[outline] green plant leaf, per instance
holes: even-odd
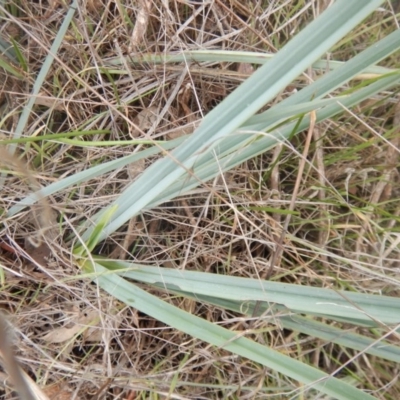
[[[127,63],[131,63],[144,64],[148,63],[153,64],[160,64],[184,62],[231,62],[257,64],[264,64],[271,60],[275,55],[271,53],[262,53],[242,51],[222,50],[199,50],[183,51],[176,54],[167,53],[165,54],[133,54],[123,61],[119,58],[110,59],[106,61],[106,65],[119,65]],[[345,62],[330,60],[319,60],[312,64],[312,69],[325,71],[326,69],[333,70],[342,66]],[[364,70],[364,74],[385,74],[392,71],[388,68],[373,65]]]
[[[353,292],[337,291],[328,289],[252,279],[192,271],[186,271],[148,266],[144,267],[137,264],[103,260],[97,260],[103,265],[111,269],[119,268],[123,270],[123,276],[132,279],[158,286],[165,289],[216,297],[223,299],[239,301],[263,301],[270,304],[278,304],[284,306],[289,310],[300,314],[317,315],[333,319],[337,317],[351,321],[362,322],[367,325],[375,326],[400,323],[400,299],[386,296],[379,296]]]
[[[49,52],[35,81],[31,95],[21,114],[21,115],[14,133],[14,139],[17,139],[21,137],[22,133],[25,129],[27,123],[37,96],[49,71],[60,46],[75,12],[78,2],[74,0],[71,5],[59,30],[51,47]],[[16,146],[13,143],[9,148],[10,154],[14,154]]]
[[[75,248],[74,253],[76,255],[87,257],[89,252],[93,251],[93,250],[98,243],[99,242],[99,238],[104,227],[112,217],[112,215],[117,211],[117,206],[113,206],[115,207],[108,208],[106,212],[102,216],[99,220],[92,232],[91,236],[90,236],[85,244]]]
[[[23,74],[17,69],[4,57],[0,54],[0,68],[2,68],[6,71],[10,73],[16,77],[16,78],[23,79]]]
[[[189,172],[203,152],[215,150],[216,146],[220,144],[219,139],[226,137],[242,125],[264,105],[272,99],[307,67],[320,57],[325,52],[338,40],[379,5],[382,1],[354,1],[350,2],[339,0],[296,36],[269,62],[258,70],[212,111],[207,115],[198,129],[194,132],[192,136],[167,156],[151,165],[115,202],[119,207],[114,219],[105,229],[103,233],[103,239],[116,230],[124,223],[150,205],[154,204],[154,200],[159,196],[184,174]],[[90,235],[90,229],[83,234],[84,238]],[[95,218],[101,217],[101,212]]]
[[[299,361],[293,359],[267,347],[258,344],[244,337],[177,308],[148,293],[117,275],[114,271],[110,271],[98,264],[87,261],[83,266],[85,271],[92,274],[98,285],[114,297],[144,313],[181,331],[215,346],[220,347],[280,372],[306,385],[336,398],[345,400],[352,399],[373,399],[373,397],[341,380],[337,379]]]

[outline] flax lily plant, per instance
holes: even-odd
[[[400,300],[396,298],[228,276],[148,266],[96,257],[92,252],[96,245],[111,235],[130,219],[151,208],[189,192],[250,159],[264,153],[314,124],[334,116],[385,90],[392,88],[400,82],[400,72],[375,65],[400,48],[400,30],[395,31],[359,53],[347,62],[329,61],[329,70],[312,83],[261,113],[258,112],[309,67],[325,72],[327,63],[323,58],[337,42],[379,7],[381,0],[338,0],[317,18],[296,35],[275,56],[245,52],[209,51],[195,51],[176,54],[132,56],[125,60],[119,59],[108,60],[108,65],[114,67],[125,62],[147,62],[158,63],[202,61],[233,61],[260,64],[259,68],[205,117],[198,128],[192,134],[166,142],[160,142],[140,152],[96,166],[41,188],[39,195],[45,197],[158,153],[164,154],[121,192],[114,202],[74,229],[80,234],[74,253],[84,272],[82,277],[94,280],[99,287],[126,304],[174,328],[290,377],[300,382],[302,391],[318,391],[336,399],[372,399],[366,388],[335,377],[264,345],[184,311],[149,293],[133,282],[141,283],[251,316],[261,315],[267,310],[274,312],[283,327],[395,362],[400,362],[400,348],[353,333],[349,333],[327,323],[318,322],[314,317],[323,317],[325,321],[338,321],[365,327],[388,326],[390,332],[395,331],[400,321]],[[10,217],[36,202],[39,193],[33,193],[9,209]],[[351,89],[341,90],[344,84],[349,84]]]

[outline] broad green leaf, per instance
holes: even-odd
[[[216,274],[137,265],[133,263],[102,260],[96,260],[108,268],[120,267],[124,272],[120,272],[125,277],[161,287],[165,289],[215,297],[223,299],[245,302],[252,301],[263,301],[270,304],[278,304],[284,306],[289,310],[300,314],[317,315],[333,319],[337,317],[351,322],[352,320],[372,326],[379,324],[400,324],[400,299],[386,296],[380,296],[353,292],[339,291],[323,288],[296,285]]]
[[[181,331],[215,346],[222,348],[273,369],[301,382],[310,388],[318,390],[335,398],[346,400],[350,398],[355,400],[373,399],[373,397],[341,380],[337,379],[299,361],[295,360],[268,347],[256,343],[244,337],[177,308],[148,293],[122,278],[112,271],[108,270],[97,263],[93,265],[88,260],[84,265],[85,272],[93,273],[94,281],[102,288],[114,297],[144,313]]]
[[[397,30],[383,39],[374,46],[359,54],[346,63],[340,63],[340,68],[327,74],[306,88],[275,106],[266,112],[250,119],[241,129],[248,130],[265,131],[270,125],[278,122],[280,118],[320,108],[322,103],[316,101],[301,103],[314,96],[322,96],[363,71],[366,65],[375,63],[399,48],[400,31]],[[98,176],[102,173],[110,171],[114,168],[119,168],[140,158],[129,156],[104,165],[100,167],[96,166],[73,177],[69,177],[64,180],[48,186],[41,195],[46,196],[68,187]],[[179,182],[171,186],[152,202],[150,206],[154,206],[165,200],[172,198],[197,185],[199,181],[210,179],[220,172],[221,162],[216,163],[216,155],[212,153],[213,166],[196,164],[196,168],[204,170],[208,168],[208,173],[201,173],[196,169],[196,178],[194,184],[189,181],[187,176],[183,176],[179,181],[186,181],[186,185]],[[220,154],[242,148],[248,141],[248,137],[238,141],[238,135],[223,142],[224,150]],[[343,105],[347,107],[365,99],[387,86],[376,86],[375,91],[364,92],[364,94],[356,95],[346,101],[341,100]],[[257,149],[253,154],[245,157],[252,157],[272,147],[284,137],[287,137],[288,133],[278,136],[278,141],[269,135],[267,144],[262,147],[260,142],[257,143]],[[37,195],[31,195],[19,203],[10,210],[9,216],[13,215],[25,205],[29,205],[36,201]],[[231,157],[227,169],[239,164],[248,158],[242,157]],[[324,113],[325,117],[332,116],[342,111],[340,105],[335,112]],[[174,140],[172,145],[163,145],[163,148],[168,149],[174,148],[179,142]],[[292,126],[288,126],[286,132],[291,131]],[[141,153],[144,157],[149,153],[145,152]],[[311,106],[315,102],[315,107]]]
[[[372,46],[361,52],[338,68],[327,73],[317,80],[303,89],[277,104],[269,110],[259,115],[253,117],[246,122],[246,126],[250,126],[259,122],[263,122],[264,117],[270,113],[282,109],[294,104],[300,104],[305,101],[319,98],[330,93],[341,85],[363,72],[367,66],[374,64],[387,57],[394,52],[399,50],[400,46],[400,31],[396,30]],[[387,75],[395,71],[392,70],[380,75]]]
[[[278,324],[283,328],[298,332],[346,347],[368,354],[383,358],[390,361],[400,363],[400,347],[392,345],[380,339],[374,340],[368,337],[354,333],[350,330],[343,329],[314,320],[310,317],[306,317],[288,312],[288,310],[278,305],[273,305],[269,303],[249,302],[244,303],[240,301],[222,299],[215,296],[207,296],[174,290],[169,292],[190,298],[196,301],[202,301],[213,305],[247,315],[252,318],[257,317],[267,318],[268,323]]]
[[[195,163],[192,175],[184,175],[174,182],[149,204],[148,209],[182,194],[185,193],[198,186],[200,182],[205,182],[213,178],[223,172],[227,171],[260,154],[272,148],[277,144],[282,143],[294,133],[300,132],[308,128],[310,121],[308,116],[305,116],[298,127],[296,122],[291,122],[275,131],[264,134],[263,131],[269,128],[262,123],[252,127],[251,132],[257,132],[252,135],[246,133],[231,135],[231,137],[220,141],[218,145],[213,152],[207,152]],[[400,73],[393,73],[379,79],[374,83],[342,99],[341,103],[338,103],[320,110],[316,112],[317,122],[319,122],[343,112],[344,107],[348,108],[364,100],[369,98],[374,94],[396,85],[400,82]],[[241,131],[246,132],[246,127],[243,127]]]
[[[317,19],[310,24],[290,41],[271,61],[264,65],[240,86],[217,107],[207,115],[200,126],[188,140],[184,142],[169,155],[151,165],[116,201],[119,207],[116,217],[106,228],[103,233],[103,239],[120,227],[125,222],[148,206],[177,180],[191,169],[201,154],[206,151],[214,150],[220,139],[227,136],[234,131],[252,116],[264,105],[273,98],[302,72],[340,39],[344,35],[379,5],[382,1],[352,1],[338,0]],[[90,233],[90,229],[82,235],[85,240]]]

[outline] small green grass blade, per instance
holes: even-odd
[[[47,56],[37,77],[30,97],[22,112],[13,136],[16,139],[20,138],[25,128],[27,123],[37,96],[50,69],[56,55],[73,17],[78,4],[77,0],[74,0],[71,5],[59,30]],[[10,154],[14,154],[16,146],[13,143],[9,148]]]

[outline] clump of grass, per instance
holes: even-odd
[[[298,2],[292,6],[274,3],[152,4],[148,1],[107,3],[96,1],[66,6],[8,2],[0,8],[4,42],[10,44],[2,72],[6,77],[1,102],[3,143],[24,160],[42,189],[37,194],[22,184],[20,171],[3,165],[2,299],[17,331],[20,363],[45,392],[73,398],[247,398],[317,396],[317,390],[337,398],[398,398],[398,388],[393,378],[393,366],[400,358],[396,344],[398,317],[398,178],[398,95],[396,91],[398,59],[391,55],[399,46],[396,16],[389,2],[373,13],[380,2],[340,2],[323,13],[323,2]],[[55,213],[48,213],[46,231],[40,236],[30,206],[46,197]],[[370,16],[358,26],[347,17],[353,13],[359,23],[371,12]],[[328,60],[319,58],[331,50]]]

